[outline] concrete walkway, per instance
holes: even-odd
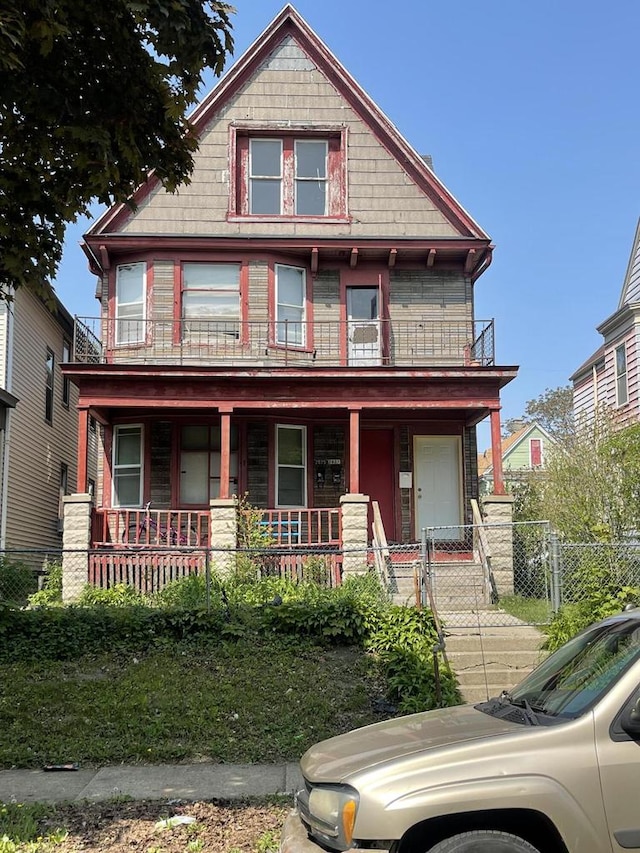
[[[160,799],[193,801],[267,796],[275,794],[290,794],[302,787],[303,781],[297,764],[263,765],[196,764],[192,765],[160,765],[114,766],[105,768],[54,771],[32,770],[0,770],[0,802],[29,802],[100,801],[123,796],[134,800]]]

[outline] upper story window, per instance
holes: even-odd
[[[233,128],[236,135],[234,154],[236,160],[232,167],[230,216],[278,218],[331,218],[344,220],[346,216],[346,133],[345,128],[283,133],[267,129],[259,130]]]
[[[627,369],[626,346],[623,344],[616,348],[615,353],[616,385],[616,405],[621,406],[627,403],[628,399],[627,374]]]
[[[55,357],[53,352],[48,347],[46,351],[45,376],[45,419],[48,423],[52,423],[53,417],[54,374]]]
[[[63,376],[62,385],[62,402],[64,406],[68,407],[70,403],[70,380],[68,376]],[[65,363],[69,362],[71,357],[71,346],[68,340],[64,339],[62,349],[62,362]]]
[[[277,264],[275,268],[276,339],[275,344],[301,347],[305,347],[307,338],[306,329],[306,278],[305,269]]]
[[[241,309],[240,290],[240,264],[212,263],[184,263],[182,269],[182,311],[185,333],[205,335],[221,333],[238,336]]]
[[[542,444],[541,439],[530,439],[530,462],[532,468],[540,467],[542,464]]]
[[[121,345],[145,342],[146,296],[146,266],[144,262],[124,265],[118,265],[116,272],[115,303],[115,345]]]

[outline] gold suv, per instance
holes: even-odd
[[[442,709],[385,721],[319,743],[308,750],[300,762],[306,787],[296,795],[296,807],[285,823],[280,853],[362,850],[396,853],[597,853],[640,850],[640,610],[634,608],[588,628],[549,657],[511,692],[478,704]]]

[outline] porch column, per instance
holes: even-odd
[[[513,517],[513,505],[515,498],[511,495],[501,494],[485,495],[482,500],[482,507],[487,537],[491,554],[491,565],[497,589],[499,594],[514,594],[514,554],[513,541],[514,529],[512,521]]]
[[[77,599],[88,581],[88,554],[91,543],[91,524],[92,496],[87,493],[79,493],[63,497],[63,517],[62,594],[63,602],[67,603]]]
[[[354,494],[358,494],[360,489],[360,479],[359,475],[360,467],[360,410],[356,409],[349,409],[350,425],[350,432],[349,457],[350,461],[349,480],[349,493]]]
[[[344,576],[367,573],[368,527],[368,506],[371,498],[367,495],[350,493],[341,496],[340,501],[341,506],[342,524],[343,572]]]
[[[89,414],[87,409],[80,409],[78,412],[78,430],[77,453],[77,484],[76,489],[78,494],[83,494],[87,492],[88,476],[88,434]]]
[[[237,544],[237,502],[235,498],[221,498],[210,500],[210,538],[211,564],[212,570],[221,577],[227,577],[232,574],[235,567],[235,560]]]
[[[498,495],[505,495],[502,460],[501,424],[500,417],[500,409],[491,409],[490,415],[491,429],[492,462],[493,468],[493,494]]]
[[[230,437],[231,431],[230,426],[232,409],[226,410],[220,409],[221,427],[221,447],[220,470],[220,488],[219,499],[229,499],[230,471],[230,460],[231,446]]]

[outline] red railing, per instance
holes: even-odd
[[[207,547],[209,540],[209,523],[210,515],[208,511],[155,509],[148,506],[142,509],[94,509],[92,540],[94,547],[107,546],[141,547],[146,546],[167,548],[196,547]]]
[[[282,547],[306,547],[320,545],[340,546],[342,537],[341,524],[341,513],[339,508],[315,508],[313,509],[268,509],[263,512],[260,524],[275,545]]]

